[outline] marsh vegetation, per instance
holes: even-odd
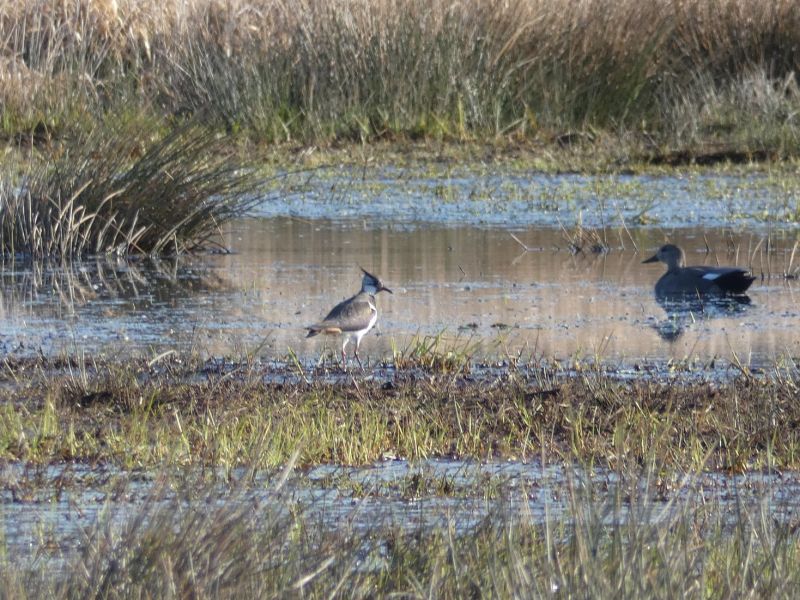
[[[463,4],[416,2],[336,3],[267,0],[134,2],[38,0],[0,3],[0,131],[8,149],[0,170],[0,240],[4,255],[60,257],[102,253],[167,254],[220,243],[214,235],[221,222],[246,212],[257,177],[255,157],[285,165],[306,161],[316,147],[363,147],[350,160],[364,160],[363,144],[379,142],[467,142],[493,154],[524,147],[529,165],[552,169],[575,168],[575,164],[613,171],[641,164],[712,164],[797,157],[799,90],[795,80],[800,9],[790,0],[773,0],[764,5],[725,0],[681,2],[475,2]]]
[[[660,468],[711,469],[733,472],[767,468],[794,469],[798,467],[797,367],[790,360],[766,373],[754,374],[742,366],[739,377],[718,381],[692,378],[691,366],[661,379],[644,376],[632,382],[588,365],[566,373],[563,366],[514,365],[494,374],[470,375],[467,349],[433,350],[397,357],[401,367],[384,379],[363,379],[354,373],[325,384],[324,373],[300,372],[282,382],[266,376],[270,368],[244,364],[216,372],[214,366],[202,374],[167,356],[160,366],[68,361],[57,371],[34,360],[6,362],[3,373],[8,385],[0,409],[0,458],[44,465],[59,461],[106,462],[127,468],[155,468],[166,463],[195,466],[272,468],[285,463],[297,451],[297,464],[367,464],[388,456],[413,460],[437,457],[532,460],[544,450],[551,456],[561,455],[612,469],[621,464],[647,464],[657,459]],[[291,363],[278,371],[293,369]]]
[[[800,469],[800,382],[795,341],[784,329],[796,321],[792,283],[797,277],[800,134],[800,5],[790,0],[606,0],[430,1],[200,0],[0,0],[0,243],[4,324],[0,395],[0,597],[518,597],[523,596],[792,597],[798,587],[797,473]],[[440,306],[455,337],[429,331],[393,329],[364,371],[343,373],[318,347],[313,358],[296,353],[294,325],[329,297],[356,256],[368,255],[412,289],[402,300]],[[627,289],[606,265],[628,274],[655,223],[664,237],[688,225],[725,228],[719,235],[682,229],[679,236],[705,240],[705,260],[745,263],[761,276],[762,307],[700,318],[653,320],[638,270]],[[409,226],[409,213],[430,224],[446,213],[445,224],[550,226],[547,254],[519,229],[517,240],[444,228],[428,248],[366,225],[368,217]],[[553,467],[561,474],[550,482],[430,474],[418,465],[434,461]],[[273,244],[267,278],[262,254],[208,254],[217,268],[155,257],[226,248],[225,234],[260,250]],[[608,356],[614,336],[648,338],[667,352],[659,363]],[[567,332],[579,349],[557,358],[538,323],[550,308],[573,312],[546,325]],[[341,474],[345,464],[368,470],[405,461],[416,470],[386,484]],[[446,507],[439,521],[380,519],[383,504]],[[574,281],[547,296],[541,282],[556,257]],[[347,205],[361,232],[345,238],[331,234]],[[585,318],[603,293],[624,299],[611,314]],[[193,309],[239,344],[216,346]],[[533,318],[535,342],[511,348],[509,338]],[[121,344],[134,321],[143,335],[135,357]],[[299,247],[325,251],[327,261],[285,258]],[[224,229],[259,203],[265,220]],[[114,327],[81,330],[81,315]],[[332,472],[312,485],[307,474],[327,467]],[[283,201],[273,214],[262,204],[275,195]],[[307,214],[296,211],[290,194],[301,194]],[[608,174],[603,177],[562,176],[565,171]],[[352,511],[332,511],[334,496]]]
[[[798,144],[796,112],[800,97],[796,80],[800,9],[791,0],[772,0],[757,5],[743,0],[541,2],[536,0],[510,2],[322,2],[254,0],[180,2],[83,0],[67,3],[38,0],[26,3],[2,2],[2,127],[7,139],[40,145],[101,114],[144,111],[161,119],[202,113],[215,128],[259,142],[329,143],[335,141],[372,141],[388,137],[469,140],[512,137],[561,146],[588,144],[609,154],[622,139],[641,156],[673,164],[701,154],[709,161],[795,156]]]
[[[762,374],[743,372],[728,381],[623,380],[597,369],[566,376],[554,368],[508,368],[504,375],[483,378],[453,375],[431,360],[408,363],[384,383],[350,377],[338,383],[265,383],[264,371],[252,363],[221,370],[168,357],[124,365],[75,360],[6,362],[0,423],[0,458],[25,469],[5,469],[0,477],[10,511],[51,503],[60,512],[87,482],[69,472],[99,469],[93,489],[102,510],[78,540],[46,527],[40,532],[34,559],[5,554],[0,585],[13,597],[128,597],[151,593],[162,597],[260,595],[347,596],[405,594],[459,597],[467,588],[476,594],[573,596],[590,584],[604,595],[683,595],[722,598],[755,590],[772,597],[789,597],[797,583],[797,526],[791,492],[770,494],[771,484],[734,483],[731,474],[760,471],[788,484],[781,472],[797,468],[797,369],[788,363]],[[303,473],[319,463],[368,465],[405,456],[415,462],[438,456],[453,460],[510,458],[563,465],[564,475],[536,483],[483,476],[469,481],[415,472],[381,485],[332,473],[318,482],[352,508],[338,520],[332,504],[320,505],[302,492]],[[443,526],[356,516],[365,502],[435,503],[480,498],[480,511],[448,510]],[[717,492],[698,484],[709,470],[725,472]],[[536,517],[526,512],[530,497],[549,496]],[[50,571],[33,568],[36,560],[63,565]]]
[[[68,556],[67,568],[61,573],[35,568],[2,570],[0,583],[7,595],[20,598],[51,597],[60,598],[205,597],[387,597],[391,596],[460,598],[467,594],[507,598],[523,596],[583,597],[588,587],[602,597],[630,596],[727,598],[752,594],[772,598],[791,597],[798,584],[796,526],[791,520],[769,514],[764,507],[733,503],[729,512],[740,517],[732,526],[720,515],[727,511],[720,502],[690,491],[683,499],[655,500],[646,476],[639,478],[632,477],[609,490],[571,478],[558,493],[568,501],[568,510],[539,524],[514,510],[514,493],[505,501],[494,502],[490,515],[479,519],[453,516],[447,526],[433,528],[376,521],[360,529],[345,521],[326,526],[304,515],[289,493],[280,498],[281,478],[269,484],[278,490],[268,501],[257,502],[241,490],[220,496],[202,486],[191,491],[192,502],[153,496],[120,525],[106,518],[87,531],[81,553]],[[42,555],[60,555],[58,548],[49,547]]]
[[[234,159],[224,141],[204,125],[190,121],[165,130],[144,119],[133,119],[122,124],[94,125],[87,131],[74,131],[69,139],[61,140],[57,147],[44,150],[41,157],[31,157],[10,168],[19,168],[22,176],[15,178],[7,171],[0,188],[0,250],[5,256],[65,260],[93,255],[174,254],[222,243],[218,227],[232,218],[244,214],[255,201],[253,165]]]

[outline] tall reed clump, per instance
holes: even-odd
[[[741,0],[523,0],[507,1],[381,0],[376,2],[304,0],[193,0],[99,0],[11,2],[0,1],[2,127],[8,137],[36,130],[57,131],[89,105],[106,110],[122,104],[143,107],[163,115],[210,110],[231,131],[243,130],[259,139],[319,141],[341,138],[364,140],[394,134],[466,138],[508,134],[546,136],[576,128],[638,134],[649,141],[694,144],[708,136],[745,145],[778,143],[785,152],[798,151],[796,116],[800,101],[791,84],[800,66],[800,5],[792,0],[769,0],[757,3]]]
[[[21,177],[6,167],[0,187],[0,247],[5,255],[41,258],[63,258],[110,253],[160,255],[178,253],[206,246],[218,239],[219,225],[245,212],[256,199],[252,194],[255,178],[253,169],[242,165],[229,151],[224,140],[212,130],[196,122],[187,122],[164,130],[160,125],[140,118],[120,121],[116,126],[97,125],[87,132],[77,131],[75,137],[34,156],[23,167]]]

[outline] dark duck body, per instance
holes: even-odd
[[[681,248],[672,244],[668,244],[661,247],[656,254],[642,263],[664,262],[667,266],[667,271],[658,281],[655,286],[655,294],[659,297],[682,296],[708,296],[737,295],[744,294],[755,279],[748,270],[737,267],[685,266],[685,255]]]

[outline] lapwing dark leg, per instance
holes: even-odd
[[[354,356],[358,363],[362,371],[364,370],[364,367],[358,355],[358,347],[359,345],[357,341],[356,346],[354,352]]]

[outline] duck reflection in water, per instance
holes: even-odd
[[[752,302],[745,292],[755,279],[746,269],[735,267],[685,266],[685,256],[682,249],[672,243],[661,247],[658,252],[642,263],[664,262],[667,266],[667,272],[655,283],[655,297],[667,314],[667,319],[658,323],[654,326],[662,339],[673,341],[680,337],[687,327],[694,323],[701,317],[706,319],[743,313]]]
[[[751,305],[751,298],[746,295],[720,296],[698,296],[692,297],[684,294],[674,295],[656,295],[656,300],[666,313],[666,318],[652,325],[662,339],[666,341],[675,341],[688,329],[699,321],[723,317],[730,317],[745,313]]]

